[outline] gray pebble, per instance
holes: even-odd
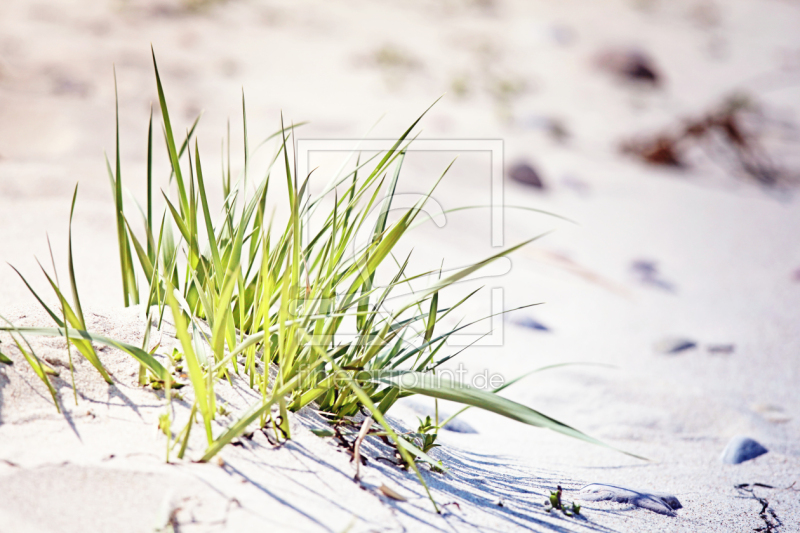
[[[584,501],[611,501],[631,505],[650,510],[657,513],[671,516],[675,516],[674,511],[683,507],[675,495],[663,493],[656,493],[640,491],[607,484],[594,483],[583,487],[578,493],[577,498]]]
[[[724,450],[721,457],[722,462],[728,464],[738,464],[755,458],[767,453],[769,451],[756,441],[750,438],[740,435],[732,438],[727,445]]]

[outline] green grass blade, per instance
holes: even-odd
[[[93,342],[122,350],[132,356],[139,362],[145,365],[159,380],[166,381],[170,379],[169,373],[151,354],[135,346],[83,330],[73,328],[66,331],[62,328],[8,327],[0,327],[0,331],[17,331],[31,335],[37,336],[62,337],[68,337],[74,342],[76,341]]]
[[[409,392],[477,407],[529,425],[548,429],[593,444],[613,449],[640,459],[644,458],[615,448],[559,421],[528,407],[492,393],[453,382],[448,379],[425,373],[402,371],[362,371],[359,376],[368,376],[370,380],[384,384],[400,387],[403,392]]]

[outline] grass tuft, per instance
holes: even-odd
[[[153,112],[148,127],[145,238],[137,238],[124,208],[119,139],[119,112],[116,106],[116,153],[114,170],[106,159],[114,197],[124,306],[145,302],[148,326],[142,349],[88,332],[79,300],[72,259],[71,222],[78,190],[76,186],[70,217],[69,269],[72,306],[54,281],[44,272],[62,307],[60,317],[30,288],[56,324],[56,328],[1,328],[13,332],[15,341],[23,334],[63,336],[112,384],[92,345],[99,342],[123,350],[141,364],[139,381],[167,390],[181,385],[174,378],[176,356],[185,361],[193,394],[192,414],[186,426],[172,441],[169,412],[161,417],[160,426],[168,437],[168,451],[180,443],[178,458],[184,457],[196,412],[200,413],[208,445],[199,460],[208,461],[254,424],[276,428],[275,434],[290,438],[288,414],[314,403],[336,421],[368,412],[428,490],[416,462],[427,462],[440,471],[438,463],[427,455],[442,424],[427,421],[420,441],[399,436],[384,417],[398,399],[415,394],[454,401],[596,444],[603,443],[540,412],[497,395],[439,378],[435,370],[456,355],[438,356],[448,337],[467,326],[461,325],[442,331],[442,318],[462,305],[474,292],[450,307],[440,306],[440,294],[476,271],[532,242],[537,236],[442,278],[441,272],[407,273],[409,261],[397,262],[394,253],[399,241],[416,225],[433,190],[393,221],[389,216],[407,148],[424,113],[403,132],[389,151],[363,160],[358,154],[355,169],[338,176],[318,196],[309,193],[309,176],[298,176],[290,139],[296,126],[283,126],[267,139],[278,140],[266,174],[254,177],[250,159],[266,140],[252,149],[248,143],[246,100],[242,97],[244,169],[238,181],[232,181],[229,125],[226,156],[223,142],[222,189],[224,200],[218,213],[211,208],[198,139],[191,150],[196,120],[179,148],[177,144],[154,52],[153,61],[164,138],[176,191],[162,193],[166,208],[158,225],[154,217],[153,142]],[[221,432],[214,435],[215,383],[239,373],[261,398]],[[148,347],[151,319],[170,308],[182,352],[163,364]],[[285,174],[289,213],[282,225],[266,213],[272,174]],[[413,292],[399,305],[389,304],[394,291],[421,277],[438,274],[438,280],[425,290]],[[17,341],[18,347],[58,402],[40,361]],[[368,243],[359,246],[355,237],[367,223],[368,213],[381,206]],[[314,212],[323,219],[314,228],[305,226]],[[389,283],[376,284],[378,269]],[[358,335],[343,335],[354,323]]]

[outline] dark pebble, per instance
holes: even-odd
[[[665,338],[655,344],[654,348],[657,352],[665,354],[677,354],[697,347],[697,343],[690,339],[680,338]]]
[[[551,331],[550,328],[543,324],[530,317],[526,316],[515,320],[514,324],[530,329],[547,332]]]
[[[540,189],[544,189],[544,185],[536,171],[529,165],[525,163],[517,163],[509,168],[508,173],[509,177],[515,181]]]
[[[641,51],[633,49],[612,49],[601,52],[596,58],[596,63],[600,68],[621,78],[636,82],[642,82],[650,84],[653,86],[659,85],[662,77],[650,56]]]

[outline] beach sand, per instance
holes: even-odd
[[[231,119],[234,170],[241,170],[241,89],[245,90],[251,139],[261,139],[279,128],[281,110],[288,121],[311,121],[297,132],[300,139],[358,139],[385,113],[368,137],[395,138],[441,94],[447,93],[422,121],[422,139],[501,139],[506,166],[523,159],[535,167],[547,188],[542,191],[505,179],[505,203],[550,211],[576,222],[509,209],[502,225],[505,246],[556,229],[511,257],[509,272],[475,280],[463,288],[487,286],[463,311],[478,318],[491,310],[490,288],[502,288],[503,308],[546,302],[506,316],[498,346],[475,346],[455,358],[472,378],[486,370],[509,379],[550,363],[581,362],[606,365],[564,367],[533,375],[502,393],[647,461],[472,409],[459,418],[477,433],[439,432],[442,445],[431,453],[448,468],[448,474],[423,473],[443,513],[437,516],[415,476],[379,460],[389,449],[368,439],[362,485],[352,481],[356,470],[345,450],[309,431],[323,422],[310,408],[291,416],[293,440],[274,447],[260,431],[223,450],[220,462],[165,461],[165,439],[157,427],[164,396],[136,386],[137,363],[110,347],[98,352],[117,383],[110,388],[85,360],[76,357],[77,406],[71,388],[64,341],[30,336],[31,346],[61,374],[55,380],[63,415],[5,334],[0,347],[15,363],[0,370],[0,531],[160,531],[170,522],[177,531],[230,531],[251,527],[290,531],[751,531],[766,527],[758,497],[768,500],[773,531],[800,531],[800,280],[800,210],[795,188],[766,188],[726,167],[727,159],[698,151],[687,169],[651,167],[619,152],[620,142],[660,131],[707,112],[736,91],[749,93],[771,118],[767,130],[778,160],[790,165],[800,102],[800,5],[789,1],[565,2],[275,2],[231,1],[188,10],[179,2],[4,1],[0,9],[0,259],[16,266],[42,295],[49,293],[34,256],[49,269],[48,233],[63,285],[66,279],[67,222],[74,184],[80,182],[73,231],[77,279],[90,330],[140,346],[146,323],[142,307],[123,309],[113,206],[102,150],[114,158],[114,63],[119,86],[123,181],[140,202],[144,192],[147,121],[156,94],[149,45],[155,48],[176,132],[185,130],[203,109],[197,136],[210,168],[219,169],[219,143]],[[433,198],[445,208],[489,202],[489,155],[450,152],[409,154],[401,187],[405,193],[422,193],[455,155],[459,158]],[[404,246],[415,249],[415,268],[465,265],[492,254],[490,215],[477,211],[448,215],[445,227],[422,226]],[[580,519],[544,511],[543,502],[559,484],[569,502],[590,482],[674,494],[683,506],[672,517],[617,502],[583,502]],[[18,326],[54,326],[12,269],[0,269],[0,313]],[[622,47],[649,53],[661,77],[658,87],[618,79],[597,66],[597,53]],[[721,463],[722,450],[734,435],[747,435],[770,451],[738,466]],[[389,413],[398,428],[416,429],[416,416],[433,410],[433,400],[413,397]],[[240,379],[217,391],[233,417],[257,398]],[[206,446],[198,425],[186,456],[197,460]],[[664,354],[670,339],[692,340],[695,348]],[[165,351],[176,342],[168,325],[159,338]],[[166,155],[157,151],[155,165],[165,183]],[[408,498],[398,502],[380,493],[382,484]],[[177,402],[178,421],[188,419],[186,403]],[[570,134],[566,139],[552,132],[554,120]],[[735,485],[766,484],[747,492]],[[233,418],[220,417],[215,432]]]

